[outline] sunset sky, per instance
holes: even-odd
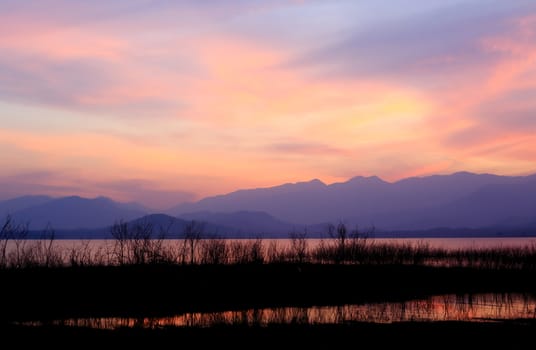
[[[104,196],[123,201],[137,201],[158,209],[179,203],[242,188],[263,187],[317,178],[327,183],[343,181],[357,175],[377,175],[390,182],[409,176],[452,173],[461,170],[512,175],[536,173],[536,2],[532,0],[348,0],[274,1],[62,0],[0,0],[0,200],[25,194]]]

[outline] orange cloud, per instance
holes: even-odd
[[[436,101],[437,110],[436,117],[428,119],[428,134],[436,136],[438,141],[437,148],[440,152],[457,160],[457,168],[468,170],[516,174],[534,171],[534,159],[515,156],[513,150],[529,156],[534,153],[522,151],[533,147],[532,136],[536,122],[530,122],[530,111],[536,108],[529,90],[536,87],[536,48],[534,44],[536,23],[531,17],[509,21],[511,31],[491,37],[481,38],[482,61],[468,69],[463,79],[454,80],[444,89],[439,89],[428,97]]]
[[[288,66],[299,49],[209,27],[191,31],[154,27],[151,36],[132,26],[132,34],[108,24],[102,27],[85,23],[55,24],[50,21],[21,24],[16,18],[0,24],[0,49],[13,55],[0,58],[11,84],[4,85],[6,100],[41,105],[43,118],[61,108],[86,113],[70,129],[42,132],[16,127],[0,129],[0,143],[10,146],[12,156],[0,158],[0,165],[14,174],[35,169],[54,169],[68,174],[69,178],[108,182],[136,178],[159,184],[159,190],[182,190],[203,195],[225,192],[238,188],[264,186],[319,177],[326,182],[344,180],[355,175],[379,175],[392,181],[402,177],[463,170],[513,173],[527,171],[534,165],[534,129],[517,127],[493,113],[518,109],[529,111],[536,106],[528,99],[512,101],[510,94],[536,87],[535,18],[528,17],[510,21],[510,32],[481,38],[476,48],[481,62],[465,62],[466,56],[455,52],[415,61],[428,85],[414,83],[411,79],[379,74],[354,77],[316,75],[314,69]],[[461,69],[437,83],[425,75],[429,68],[453,64]],[[114,120],[109,124],[92,122],[98,118]],[[502,108],[489,108],[494,102]]]

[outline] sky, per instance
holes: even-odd
[[[27,194],[106,196],[122,201],[137,201],[153,208],[166,208],[184,201],[190,201],[243,188],[265,187],[317,178],[327,183],[342,182],[352,177],[376,175],[391,182],[406,177],[465,171],[513,175],[536,173],[536,2],[531,0],[339,0],[243,0],[229,1],[113,0],[0,0],[0,200]]]

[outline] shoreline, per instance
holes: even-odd
[[[0,270],[0,279],[7,288],[0,289],[0,300],[6,300],[0,321],[46,320],[71,318],[117,316],[131,317],[144,316],[163,316],[189,312],[206,312],[290,306],[335,305],[381,302],[393,302],[424,298],[434,295],[452,294],[505,293],[536,293],[536,272],[532,270],[499,270],[401,265],[363,265],[289,264],[200,265],[143,265],[121,266],[40,268]]]
[[[532,341],[536,327],[536,322],[533,318],[500,322],[469,323],[465,322],[407,322],[387,324],[376,324],[360,323],[340,325],[305,326],[301,325],[275,325],[267,327],[250,327],[228,326],[204,328],[174,328],[152,329],[125,328],[113,330],[99,330],[84,328],[45,326],[47,327],[32,327],[10,326],[0,327],[0,333],[4,341],[13,341],[20,346],[35,344],[53,344],[57,346],[97,345],[140,346],[185,346],[215,346],[220,347],[229,345],[235,348],[254,348],[271,346],[316,347],[380,346],[384,345],[407,346],[422,348],[453,346],[504,346],[508,348],[519,348]]]

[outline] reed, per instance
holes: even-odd
[[[46,229],[39,240],[28,240],[28,224],[16,224],[9,215],[0,227],[0,269],[17,269],[30,267],[155,265],[156,264],[189,265],[292,264],[394,265],[435,266],[495,270],[536,270],[536,244],[519,247],[500,246],[488,248],[477,247],[454,249],[435,248],[423,242],[415,243],[380,243],[368,238],[374,229],[362,231],[357,229],[349,230],[343,223],[329,226],[326,231],[326,237],[312,247],[309,243],[306,232],[289,234],[289,246],[273,241],[267,243],[261,238],[250,240],[229,240],[219,237],[210,237],[204,233],[204,224],[193,221],[181,233],[171,232],[167,229],[154,227],[149,223],[137,223],[133,225],[120,221],[111,226],[110,232],[114,240],[110,246],[94,248],[87,240],[69,249],[60,249],[55,243],[55,233],[51,227]],[[166,240],[170,236],[183,238],[178,240]]]

